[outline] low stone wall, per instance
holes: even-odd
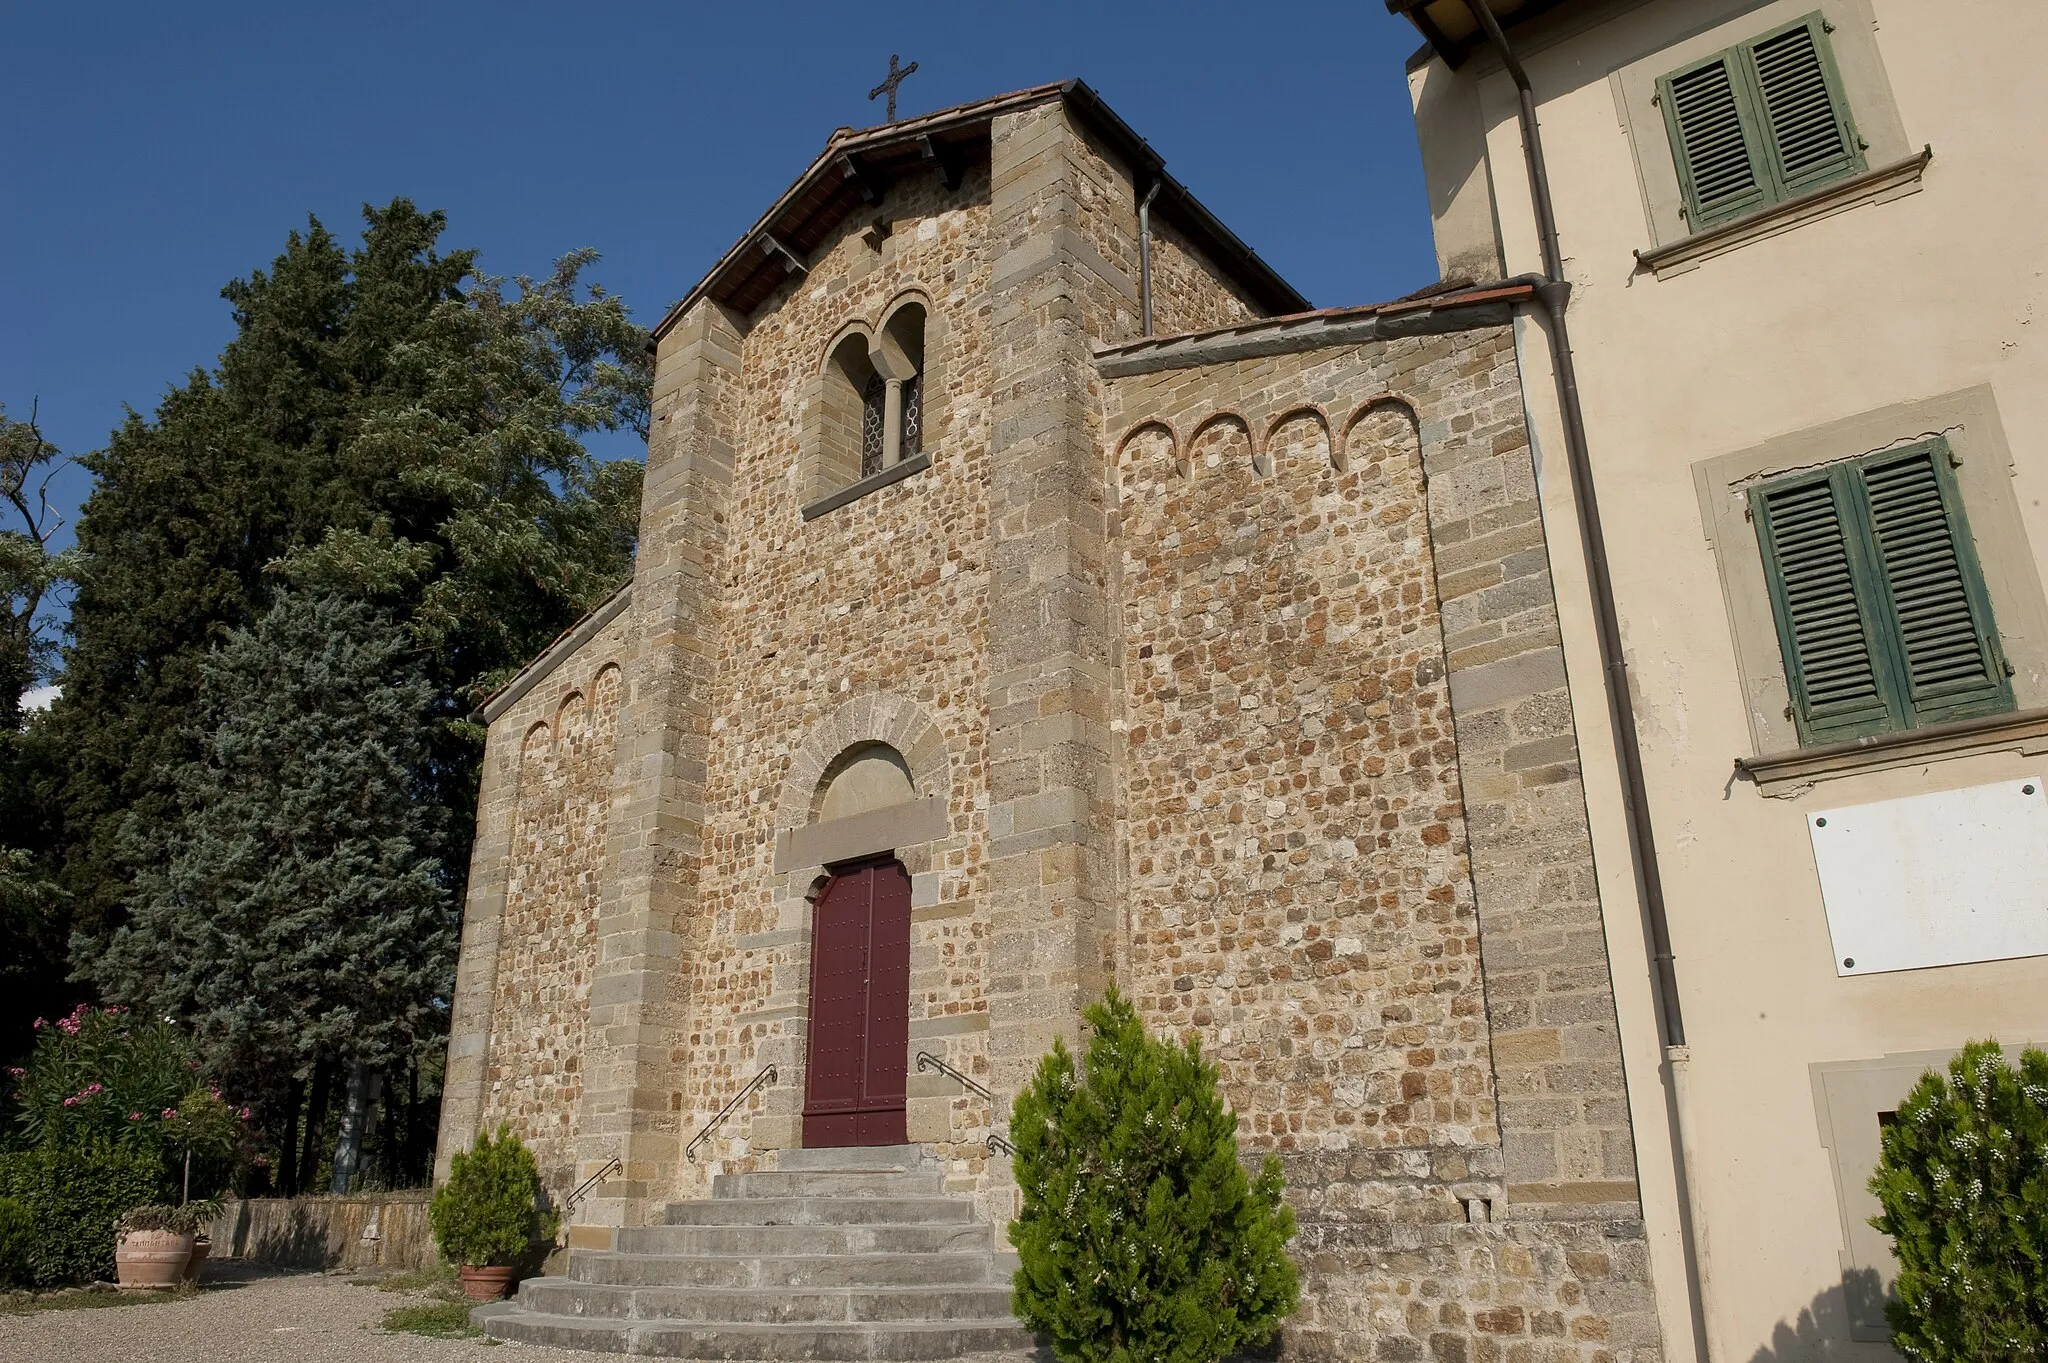
[[[356,1270],[376,1267],[415,1270],[433,1267],[438,1256],[427,1218],[429,1188],[353,1195],[228,1201],[210,1233],[215,1258],[235,1257],[278,1266]]]

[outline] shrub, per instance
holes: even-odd
[[[13,1197],[0,1197],[0,1286],[27,1286],[32,1280],[30,1258],[34,1243],[33,1217],[26,1204]]]
[[[2016,1071],[1995,1041],[1967,1044],[1944,1076],[1932,1070],[1924,1075],[1883,1132],[1881,1159],[1869,1185],[1884,1210],[1870,1223],[1893,1238],[1900,1266],[1896,1299],[1886,1306],[1895,1348],[1909,1357],[1936,1363],[2010,1363],[2048,1358],[2048,1053],[2028,1047]]]
[[[29,1276],[38,1288],[113,1278],[116,1219],[125,1212],[158,1196],[163,1168],[155,1153],[129,1149],[97,1137],[72,1145],[49,1144],[0,1156],[0,1195],[25,1204],[31,1217],[32,1241],[28,1256]]]
[[[1185,1047],[1148,1037],[1131,1006],[1113,990],[1085,1015],[1094,1034],[1080,1074],[1063,1043],[1057,1043],[1015,1105],[1012,1128],[1023,1208],[1008,1232],[1023,1262],[1014,1285],[1014,1311],[1030,1328],[1048,1335],[1061,1363],[1206,1363],[1267,1341],[1298,1302],[1297,1275],[1283,1248],[1295,1230],[1277,1157],[1268,1155],[1256,1180],[1248,1179],[1236,1151],[1237,1118],[1217,1093],[1217,1073],[1192,1040]]]
[[[163,1165],[165,1196],[181,1193],[186,1153],[190,1152],[193,1189],[205,1193],[224,1187],[250,1110],[237,1109],[200,1079],[197,1057],[186,1035],[166,1022],[140,1022],[121,1008],[96,1009],[83,1005],[53,1024],[38,1020],[36,1046],[24,1066],[13,1069],[16,1128],[24,1144],[35,1145],[108,1141],[127,1149],[153,1152]]]
[[[133,1231],[168,1231],[179,1234],[198,1234],[204,1231],[222,1214],[223,1206],[219,1199],[205,1199],[178,1205],[148,1203],[130,1209],[117,1218],[116,1227],[117,1234]]]
[[[509,1129],[501,1127],[495,1139],[485,1132],[470,1151],[453,1156],[449,1181],[434,1194],[428,1217],[443,1256],[455,1264],[474,1266],[515,1264],[537,1243],[554,1235],[559,1220],[554,1212],[540,1210],[541,1181],[532,1155]]]

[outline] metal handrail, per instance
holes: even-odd
[[[613,1157],[599,1171],[583,1181],[564,1199],[562,1209],[564,1219],[573,1212],[575,1206],[593,1186],[603,1182],[614,1172],[623,1173],[623,1164],[619,1157]]]
[[[935,1055],[920,1051],[916,1058],[916,1068],[919,1073],[936,1070],[950,1077],[963,1086],[992,1103],[996,1100],[993,1092]],[[999,1152],[1014,1158],[1016,1151],[1014,1145],[1001,1135],[991,1131],[986,1138],[986,1144],[992,1155]]]
[[[995,1095],[988,1089],[970,1078],[940,1058],[928,1052],[920,1051],[916,1058],[916,1070],[921,1073],[931,1069],[936,1069],[991,1102],[995,1102]]]
[[[685,1149],[686,1161],[694,1163],[694,1150],[706,1140],[732,1110],[764,1082],[774,1083],[777,1079],[776,1065],[770,1064],[757,1073],[691,1140]]]

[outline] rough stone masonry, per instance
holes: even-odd
[[[1314,312],[1165,173],[1155,154],[1084,86],[1070,82],[854,133],[846,130],[661,325],[638,562],[632,582],[493,699],[442,1122],[442,1160],[502,1120],[533,1144],[557,1196],[617,1159],[621,1170],[574,1210],[573,1242],[597,1248],[723,1173],[768,1170],[804,1141],[812,912],[837,864],[893,856],[911,880],[908,1043],[995,1097],[905,1057],[904,1129],[998,1224],[1015,1211],[1015,1185],[987,1143],[1040,1055],[1113,982],[1166,1034],[1201,1036],[1240,1115],[1246,1156],[1281,1155],[1299,1220],[1305,1303],[1283,1338],[1288,1357],[1471,1360],[1651,1359],[1661,1356],[1571,716],[1511,330],[1518,285],[1449,287],[1392,305]],[[863,456],[862,411],[898,448]],[[1157,335],[1140,335],[1148,278]]]

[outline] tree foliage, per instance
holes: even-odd
[[[69,461],[41,435],[32,414],[28,421],[12,421],[0,405],[0,1054],[12,1053],[25,1042],[31,1017],[62,1011],[70,996],[64,981],[70,900],[56,878],[58,824],[53,813],[61,778],[45,717],[22,709],[23,694],[50,678],[57,651],[50,610],[75,572],[79,556],[75,549],[54,553],[50,547],[63,523],[46,497],[49,479]]]
[[[435,694],[414,663],[414,647],[386,613],[329,592],[287,592],[250,628],[234,631],[202,664],[199,754],[178,772],[172,816],[160,826],[136,825],[138,875],[128,920],[87,966],[106,996],[191,1022],[210,1071],[281,1079],[324,1059],[381,1070],[439,1034],[458,931],[451,878],[437,854],[446,811],[416,797],[430,755],[426,722]]]
[[[1268,1154],[1257,1179],[1248,1179],[1236,1150],[1237,1118],[1217,1092],[1217,1073],[1192,1039],[1184,1046],[1149,1037],[1132,1007],[1114,990],[1085,1014],[1093,1035],[1081,1068],[1059,1041],[1014,1106],[1015,1168],[1024,1206],[1008,1232],[1023,1262],[1014,1287],[1014,1311],[1028,1326],[1049,1336],[1061,1363],[1206,1363],[1267,1341],[1298,1302],[1297,1274],[1283,1247],[1296,1229],[1277,1158]]]
[[[284,586],[343,592],[385,607],[420,649],[419,670],[433,689],[420,798],[448,810],[446,862],[465,865],[481,734],[463,720],[478,700],[616,586],[629,570],[640,482],[637,462],[596,460],[584,438],[602,430],[644,429],[651,361],[620,300],[578,283],[594,254],[570,253],[545,280],[504,283],[474,274],[474,252],[436,250],[446,220],[402,200],[366,212],[361,246],[347,251],[315,219],[271,265],[224,289],[238,328],[213,372],[196,372],[164,398],[152,422],[132,414],[104,450],[83,459],[98,479],[79,524],[79,578],[58,723],[72,764],[66,789],[66,882],[90,937],[117,924],[135,867],[122,831],[131,816],[161,826],[175,806],[174,774],[197,755],[202,736],[192,723],[206,651],[259,617]]]
[[[237,329],[215,365],[170,390],[149,420],[132,412],[104,449],[81,460],[98,479],[81,517],[71,641],[46,749],[63,754],[61,850],[73,965],[108,995],[192,1020],[211,1066],[242,1066],[267,1096],[284,1169],[316,1163],[327,1090],[338,1072],[400,1064],[408,1114],[428,1110],[418,1090],[452,982],[454,893],[468,860],[483,729],[468,718],[482,698],[619,585],[630,569],[641,477],[638,461],[597,459],[592,436],[646,429],[652,359],[621,301],[581,280],[595,253],[571,252],[540,280],[479,276],[473,251],[441,249],[444,218],[401,199],[365,211],[361,243],[347,246],[314,219],[271,264],[224,288]],[[309,1109],[303,1148],[292,1137],[302,1103]]]
[[[1895,1299],[1886,1305],[1893,1346],[1908,1357],[1938,1363],[2016,1363],[2048,1357],[2048,1053],[2027,1047],[2015,1069],[1994,1041],[1967,1044],[1943,1074],[1927,1072],[1883,1131],[1881,1161],[1869,1185],[1884,1211],[1870,1223],[1893,1238],[1900,1266]]]

